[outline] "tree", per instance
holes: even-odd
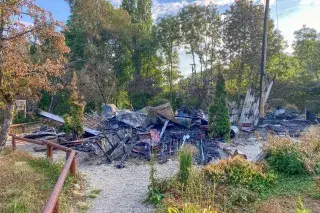
[[[230,81],[236,80],[238,102],[240,103],[241,95],[243,89],[248,86],[254,89],[258,88],[259,82],[258,78],[259,74],[261,58],[262,39],[263,31],[264,7],[262,4],[254,4],[254,2],[250,0],[239,0],[229,7],[231,8],[225,12],[223,41],[224,45],[224,60],[226,64],[230,66],[231,72],[228,77],[231,77]],[[267,61],[274,55],[278,55],[285,47],[285,43],[280,33],[274,29],[273,20],[269,19],[268,22],[268,48]]]
[[[179,21],[181,26],[182,40],[183,47],[186,49],[188,54],[191,54],[192,60],[192,64],[194,64],[194,73],[196,73],[196,53],[199,49],[201,41],[202,41],[202,37],[201,33],[202,31],[200,28],[203,26],[201,22],[201,13],[202,7],[192,4],[181,9],[181,10],[178,15],[179,17]]]
[[[192,96],[200,97],[196,100],[198,107],[208,108],[208,107],[206,98],[210,92],[210,88],[214,80],[214,69],[220,57],[221,43],[221,39],[222,25],[220,16],[215,5],[211,4],[207,6],[191,5],[184,8],[178,13],[181,35],[181,43],[183,47],[192,58],[193,73],[191,75],[191,81],[188,89]]]
[[[117,102],[117,95],[123,94],[121,90],[125,82],[131,79],[133,72],[133,66],[129,55],[128,40],[131,34],[131,27],[130,18],[126,12],[122,9],[115,9],[110,2],[103,0],[80,0],[69,2],[71,7],[71,16],[67,23],[68,29],[65,33],[67,38],[67,44],[71,49],[70,62],[75,64],[74,68],[77,70],[79,78],[79,88],[81,92],[85,97],[88,103],[92,103],[97,106],[103,103]]]
[[[73,135],[73,140],[76,140],[83,135],[83,124],[84,112],[85,102],[83,101],[83,97],[80,97],[77,86],[78,82],[76,72],[75,73],[74,71],[72,80],[69,89],[71,93],[69,101],[69,112],[68,114],[64,116],[65,124],[66,129],[67,133],[72,133]]]
[[[0,141],[0,148],[6,143],[9,129],[12,122],[15,98],[20,97],[29,97],[33,98],[37,97],[42,89],[47,90],[53,89],[49,77],[58,77],[62,74],[66,60],[65,55],[70,51],[65,44],[65,36],[56,29],[64,26],[61,23],[54,20],[50,13],[38,7],[33,0],[19,0],[17,1],[5,0],[0,2],[0,103],[3,114],[3,119],[1,120]],[[27,16],[32,22],[32,24],[26,24],[20,20]],[[31,57],[36,53],[39,57]]]
[[[294,54],[300,62],[304,70],[305,70],[304,75],[305,80],[313,80],[315,79],[319,81],[320,79],[320,61],[319,57],[320,51],[320,37],[315,29],[306,27],[307,26],[303,26],[303,28],[299,30],[294,32],[294,35],[295,39],[293,43]]]
[[[180,41],[179,24],[176,17],[170,16],[160,19],[157,25],[157,35],[158,41],[162,50],[164,54],[164,60],[165,68],[164,73],[168,81],[170,89],[170,98],[171,104],[173,101],[173,87],[174,81],[178,80],[180,76],[180,72],[178,68],[179,59],[176,49]]]
[[[213,100],[213,104],[210,106],[209,111],[209,131],[212,136],[217,137],[223,137],[224,140],[229,141],[230,135],[230,122],[228,110],[227,105],[227,94],[225,84],[225,79],[220,69],[218,74],[216,86],[214,99]]]
[[[130,51],[136,75],[141,72],[143,56],[148,50],[150,46],[146,44],[150,43],[150,37],[152,33],[152,25],[151,8],[152,4],[150,0],[123,0],[121,6],[121,8],[125,10],[129,15],[131,20],[132,28],[131,26],[132,35],[130,45]]]

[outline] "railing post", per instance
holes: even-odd
[[[12,136],[12,149],[15,150],[16,150],[16,141],[15,136]]]
[[[52,161],[53,161],[53,146],[52,146],[49,144],[47,144],[47,158]]]
[[[25,133],[25,126],[26,125],[22,124],[22,133]]]
[[[74,181],[75,182],[77,182],[76,169],[76,157],[75,156],[77,155],[75,155],[72,161],[70,168],[70,173],[72,177],[73,175]]]
[[[53,211],[53,213],[59,213],[59,198],[56,202],[55,207]]]

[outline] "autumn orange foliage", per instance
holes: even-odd
[[[0,2],[0,105],[3,116],[1,122],[0,143],[0,147],[5,143],[9,127],[12,121],[14,102],[17,97],[21,98],[36,97],[41,90],[48,90],[52,89],[51,78],[61,77],[66,61],[67,63],[66,54],[70,52],[65,43],[65,38],[61,31],[64,27],[62,23],[54,20],[50,12],[44,10],[36,5],[34,0],[5,0]],[[32,23],[24,23],[25,18],[32,19]]]

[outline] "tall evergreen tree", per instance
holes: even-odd
[[[68,114],[64,116],[66,131],[73,134],[73,140],[77,140],[78,139],[82,136],[83,132],[83,125],[84,111],[85,103],[79,93],[77,85],[78,83],[76,72],[75,73],[74,71],[72,80],[69,89],[71,93],[70,97],[69,102],[70,109]]]
[[[227,95],[224,76],[223,75],[220,69],[218,75],[218,76],[216,84],[215,96],[214,97],[213,102],[209,109],[209,130],[210,134],[214,137],[223,137],[224,141],[229,141],[230,137],[230,120],[227,105]]]

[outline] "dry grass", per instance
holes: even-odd
[[[259,213],[295,213],[297,212],[298,202],[296,197],[279,197],[277,198],[273,198],[268,200],[264,202],[258,207],[256,212]],[[309,212],[316,213],[320,212],[320,208],[319,201],[310,198],[307,198],[303,199],[303,204],[305,208],[305,209],[312,210]]]
[[[23,151],[11,151],[8,149],[4,149],[0,154],[0,166],[1,170],[0,175],[0,212],[5,213],[24,213],[41,212],[56,182],[61,170],[61,165],[53,164],[44,159],[35,158]],[[67,200],[75,200],[74,195],[70,192],[73,185],[72,178],[69,177],[65,183],[63,191],[60,197],[60,206],[61,212],[70,212],[70,204]]]

